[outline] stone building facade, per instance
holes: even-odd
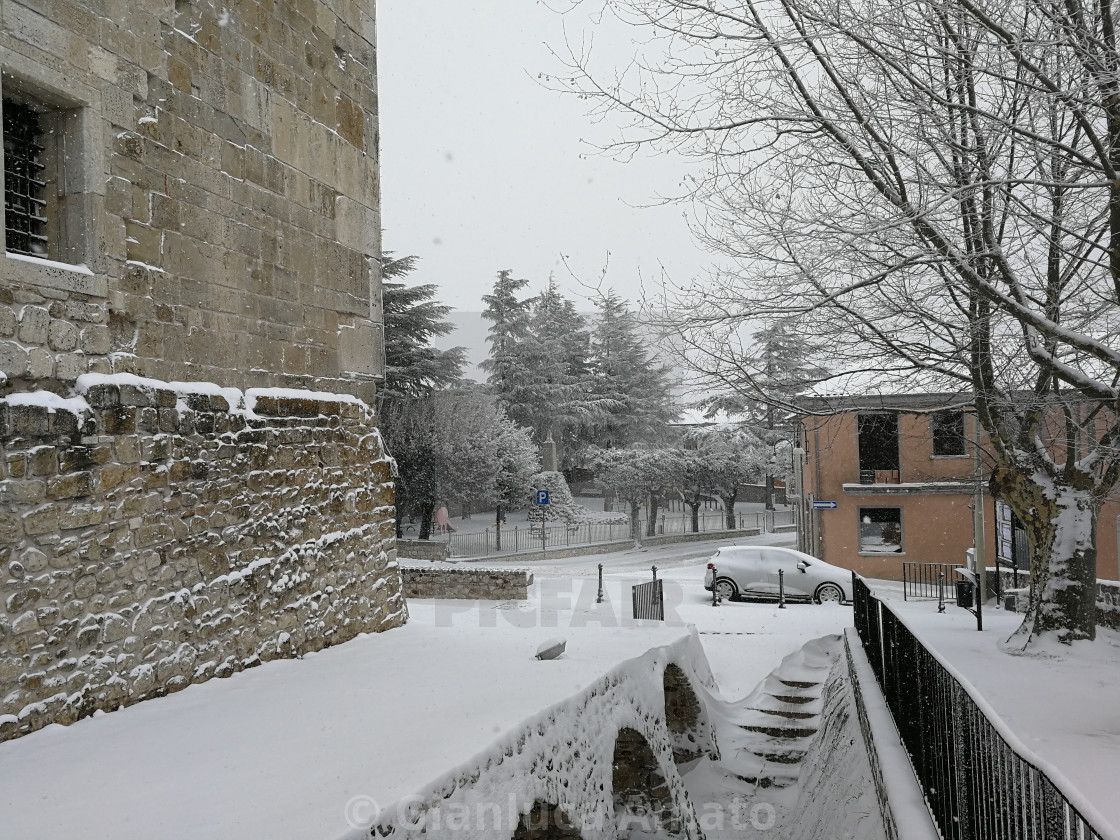
[[[370,405],[383,369],[373,0],[230,0],[1,0],[0,5],[0,85],[4,131],[4,250],[0,257],[0,739],[224,675],[276,656],[289,656],[403,622],[405,615],[392,537],[392,483]]]

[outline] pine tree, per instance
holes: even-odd
[[[597,300],[598,316],[592,333],[591,348],[592,394],[603,414],[595,423],[593,438],[596,444],[604,448],[622,447],[639,442],[654,442],[663,438],[668,426],[679,415],[671,391],[670,369],[654,360],[640,336],[638,321],[624,300],[611,290]]]
[[[489,358],[480,365],[488,374],[488,382],[512,419],[525,425],[524,419],[517,410],[520,399],[520,390],[525,380],[524,343],[529,334],[532,298],[518,299],[517,293],[528,284],[528,280],[514,278],[511,269],[500,270],[491,293],[482,297],[486,307],[482,316],[493,323],[488,331]]]
[[[414,271],[418,258],[414,256],[394,258],[390,252],[382,255],[383,292],[382,297],[385,333],[385,380],[379,392],[379,403],[405,397],[416,398],[435,389],[449,386],[460,380],[466,352],[461,346],[442,352],[430,345],[432,337],[449,334],[455,327],[446,319],[452,308],[432,300],[439,288],[432,284],[407,286],[397,280]]]
[[[710,398],[702,404],[709,418],[721,411],[742,416],[754,435],[773,448],[795,435],[797,412],[794,406],[796,397],[828,377],[828,371],[813,361],[820,355],[820,348],[798,331],[792,321],[780,318],[752,335],[752,352],[743,357],[740,367],[743,376],[735,385],[735,391]],[[765,474],[767,510],[773,509],[774,474],[777,470],[776,457],[773,453]]]

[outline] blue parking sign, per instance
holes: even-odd
[[[536,493],[536,505],[548,505],[550,502],[550,494],[548,490],[538,490]]]

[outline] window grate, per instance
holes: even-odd
[[[5,247],[7,251],[33,256],[44,256],[47,252],[46,219],[44,214],[46,185],[43,174],[46,167],[42,160],[45,148],[42,144],[43,133],[37,113],[27,105],[5,98],[2,103],[3,111],[4,182],[5,202]]]

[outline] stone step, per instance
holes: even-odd
[[[810,728],[797,728],[775,727],[756,725],[746,725],[740,724],[740,728],[746,731],[758,733],[765,735],[772,738],[785,739],[792,739],[808,737],[814,734],[818,731],[816,727]]]
[[[788,719],[797,720],[807,719],[817,717],[819,713],[797,711],[786,709],[774,709],[752,708],[750,711],[776,716]]]
[[[784,703],[797,704],[807,704],[820,699],[818,696],[805,696],[783,695],[771,694],[770,696],[779,701]]]
[[[811,688],[822,684],[819,682],[811,682],[788,680],[779,678],[779,682],[791,688]]]
[[[774,763],[791,765],[800,763],[806,754],[808,750],[798,749],[792,749],[783,751],[765,752],[755,751],[755,754],[766,761]]]
[[[736,778],[747,784],[754,785],[761,789],[772,788],[781,788],[788,787],[794,784],[798,781],[798,776],[794,775],[760,775],[756,777],[740,775],[736,774]]]

